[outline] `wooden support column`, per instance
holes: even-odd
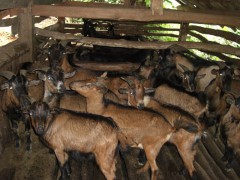
[[[25,58],[29,61],[32,61],[33,59],[33,22],[32,22],[33,20],[31,12],[31,1],[30,4],[27,8],[24,9],[24,13],[20,14],[19,38],[20,42],[28,45],[27,46],[29,49],[29,53],[23,58]]]
[[[179,37],[178,41],[182,42],[180,41],[186,41],[186,39],[187,37],[189,24],[187,23],[182,23],[180,27]]]
[[[156,14],[157,15],[162,15],[163,13],[163,0],[151,0],[151,7],[152,15]]]

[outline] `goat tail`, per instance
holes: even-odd
[[[181,115],[174,123],[175,132],[176,131],[178,131],[180,129],[184,129],[189,132],[192,133],[198,133],[198,126],[196,124],[189,122],[187,122],[181,119]]]

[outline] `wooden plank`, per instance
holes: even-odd
[[[12,9],[4,10],[0,12],[0,17],[1,19],[9,15],[10,17],[18,15],[24,12],[24,8],[14,8]]]
[[[35,27],[35,34],[47,37],[52,37],[56,39],[65,40],[72,40],[77,41],[81,43],[92,44],[101,46],[120,47],[130,48],[143,49],[165,49],[175,44],[181,46],[182,46],[188,49],[197,49],[215,52],[230,54],[238,56],[240,56],[240,49],[232,47],[227,45],[223,45],[210,43],[188,42],[139,42],[123,40],[116,40],[108,39],[94,38],[78,36],[56,32],[45,30],[38,28]]]
[[[94,7],[86,7],[88,6],[82,7],[64,6],[38,5],[32,5],[32,15],[46,16],[67,17],[74,17],[96,19],[101,19],[124,20],[128,20],[144,22],[156,21],[167,22],[175,22],[196,23],[211,24],[226,25],[236,27],[240,27],[240,17],[232,16],[216,15],[200,13],[192,12],[188,12],[164,9],[163,15],[151,15],[151,9],[128,8],[118,7],[120,8]]]
[[[113,71],[120,72],[118,71],[125,72],[130,72],[135,71],[140,67],[140,63],[121,62],[105,62],[107,63],[102,62],[86,61],[82,61],[80,62],[74,62],[75,65],[85,69],[89,69],[95,71]]]
[[[237,43],[240,44],[240,36],[236,34],[230,32],[214,29],[201,27],[199,26],[195,26],[191,25],[193,26],[189,26],[189,30],[194,30],[199,32],[203,34],[208,34],[218,36],[226,39]]]
[[[188,32],[188,28],[189,24],[187,23],[182,23],[180,28],[179,37],[178,41],[186,41],[187,36]]]
[[[5,9],[13,8],[18,7],[26,7],[28,5],[28,1],[20,0],[15,1],[17,0],[6,0],[8,1],[4,0],[0,0],[0,5],[1,3],[0,10]]]

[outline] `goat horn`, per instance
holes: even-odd
[[[124,77],[119,78],[127,82],[127,83],[131,88],[133,84],[133,82],[132,81]]]
[[[13,72],[9,71],[2,71],[1,73],[0,71],[0,76],[1,76],[9,80],[9,79],[13,78],[11,77],[15,75]]]
[[[33,72],[38,71],[42,71],[47,72],[49,68],[50,67],[44,67],[42,68],[41,68],[33,70]]]
[[[184,72],[189,71],[189,69],[185,66],[179,63],[179,65],[182,69]]]

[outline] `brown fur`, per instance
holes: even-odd
[[[158,101],[163,104],[168,104],[173,105],[179,107],[185,111],[195,115],[197,119],[203,112],[207,111],[207,105],[202,104],[197,98],[188,94],[177,90],[168,86],[168,85],[165,84],[158,87],[157,87],[155,91],[154,98]]]
[[[64,85],[67,88],[65,89],[69,89],[69,84],[74,81],[89,79],[93,77],[96,77],[96,73],[95,73],[92,71],[87,69],[79,68],[75,68],[69,64],[68,60],[66,55],[65,55],[62,61],[61,65],[60,65],[64,72],[65,73],[69,73],[75,71],[76,71],[76,74],[72,77],[65,80]]]
[[[79,151],[85,153],[92,153],[95,155],[96,161],[100,168],[103,173],[108,180],[113,180],[115,177],[115,163],[116,159],[115,158],[116,148],[118,143],[118,139],[117,130],[110,125],[104,121],[100,121],[92,119],[91,116],[87,117],[86,115],[82,116],[81,114],[72,114],[74,113],[64,111],[57,115],[49,115],[46,122],[44,129],[44,133],[42,137],[49,147],[53,149],[59,162],[62,168],[68,159],[67,151]],[[37,129],[38,118],[34,118],[34,116],[30,116],[32,125],[35,130]]]
[[[70,88],[76,91],[80,94],[86,97],[87,101],[87,112],[102,115],[108,117],[112,117],[123,133],[127,138],[127,144],[132,147],[142,147],[146,154],[147,158],[147,162],[142,170],[147,170],[150,164],[150,166],[152,173],[151,179],[153,180],[157,179],[156,173],[158,169],[156,162],[156,158],[163,144],[169,140],[174,132],[181,127],[176,123],[174,128],[167,122],[166,122],[165,118],[157,113],[146,111],[140,111],[136,109],[130,108],[123,106],[119,106],[115,104],[107,104],[103,103],[103,87],[96,86],[93,82],[90,86],[88,83],[95,81],[93,80],[85,81],[75,82],[71,83]]]
[[[240,158],[240,122],[239,124],[240,118],[240,112],[239,108],[237,108],[235,104],[232,104],[229,109],[228,111],[223,117],[221,121],[221,126],[224,126],[225,133],[227,137],[227,146],[233,149],[234,153],[238,155]],[[234,117],[234,122],[232,122],[233,120]],[[237,121],[239,122],[236,122]]]
[[[182,129],[174,133],[170,140],[177,148],[190,175],[192,176],[195,169],[193,164],[196,153],[196,149],[193,148],[196,143],[197,140],[201,138],[202,134],[203,134],[204,126],[198,123],[196,119],[192,117],[185,112],[172,108],[169,105],[168,107],[161,104],[158,101],[151,97],[146,97],[145,95],[144,102],[144,106],[151,109],[163,114],[172,125],[174,124],[176,120],[180,119],[187,123],[191,123],[197,125],[198,129],[196,133],[190,133],[185,130]],[[136,107],[137,107],[136,104],[132,104],[134,100],[132,100],[130,104]],[[128,96],[132,99],[138,99],[131,96]]]

